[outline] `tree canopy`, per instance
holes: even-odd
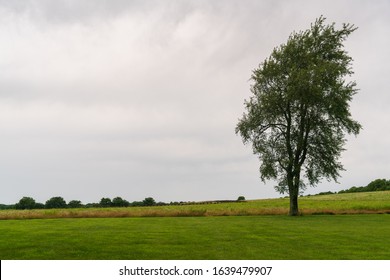
[[[277,190],[282,193],[287,192],[290,197],[290,215],[298,215],[298,193],[308,185],[315,186],[323,178],[337,180],[343,167],[339,159],[345,143],[345,135],[350,133],[357,135],[362,126],[350,116],[350,102],[357,91],[355,82],[346,79],[353,74],[351,65],[352,59],[344,48],[344,41],[357,28],[349,24],[343,24],[341,29],[336,29],[335,23],[325,25],[325,18],[321,16],[305,31],[291,33],[286,43],[275,48],[269,58],[265,59],[253,72],[251,90],[253,94],[245,103],[246,110],[236,126],[236,133],[241,135],[244,143],[252,143],[253,151],[260,159],[260,174],[263,181],[273,179],[278,181]]]
[[[48,200],[47,200],[45,204],[45,208],[51,209],[52,208],[66,208],[67,205],[65,200],[61,197],[53,197]]]
[[[16,209],[32,209],[36,208],[36,203],[34,199],[30,197],[23,197],[23,198],[19,200],[19,201],[15,206]]]

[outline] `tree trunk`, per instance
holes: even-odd
[[[292,216],[297,216],[299,215],[298,204],[299,184],[299,173],[298,175],[288,174],[287,179],[288,186],[289,188],[290,208],[289,215]]]
[[[297,216],[299,215],[298,206],[298,191],[292,191],[294,192],[290,192],[290,208],[289,215],[292,216]]]

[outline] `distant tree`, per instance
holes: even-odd
[[[12,205],[0,204],[0,208],[1,210],[12,209],[16,209],[15,206],[16,205]]]
[[[330,191],[326,191],[328,192],[321,192],[316,195],[327,195],[336,194]]]
[[[156,205],[156,201],[151,197],[148,197],[143,200],[143,205],[146,206],[152,206]]]
[[[44,209],[45,208],[45,204],[41,203],[36,203],[35,205],[35,209]]]
[[[246,200],[244,196],[239,196],[237,199],[237,201],[245,201]]]
[[[36,203],[34,199],[30,197],[23,197],[23,198],[19,200],[19,202],[15,204],[15,208],[18,209],[32,209],[36,208]]]
[[[112,201],[112,206],[115,207],[127,207],[131,204],[126,200],[125,200],[120,197],[115,197]]]
[[[180,203],[176,201],[172,201],[168,204],[171,205],[179,205]]]
[[[164,206],[168,204],[164,202],[163,202],[158,202],[154,205],[159,206]]]
[[[82,203],[80,202],[82,201],[76,200],[72,200],[68,202],[68,207],[71,208],[79,208],[83,207]]]
[[[66,208],[67,205],[65,200],[61,197],[53,197],[48,200],[47,200],[45,204],[45,208],[49,209],[56,208]]]
[[[252,143],[253,151],[261,159],[260,172],[262,181],[271,179],[278,180],[278,185],[274,188],[281,193],[288,193],[290,198],[290,215],[295,216],[299,214],[298,207],[298,196],[301,190],[304,190],[307,183],[311,186],[315,186],[324,178],[336,181],[343,166],[338,160],[345,144],[345,134],[358,134],[361,128],[360,124],[351,118],[349,103],[357,92],[356,83],[345,79],[353,74],[351,67],[352,59],[344,49],[344,41],[356,28],[352,25],[346,24],[339,30],[335,29],[335,24],[324,25],[325,17],[320,17],[308,30],[290,35],[287,43],[275,48],[270,57],[260,64],[259,68],[254,70],[251,78],[254,83],[251,88],[253,95],[245,104],[246,110],[236,127],[236,133],[241,135],[244,143]]]
[[[87,208],[97,208],[101,207],[99,203],[88,203],[84,206]]]
[[[99,203],[100,207],[110,207],[112,206],[112,202],[110,198],[102,198]]]
[[[368,184],[366,188],[367,190],[365,191],[382,191],[387,189],[387,180],[385,179],[376,179]]]
[[[363,187],[364,186],[358,187],[354,186],[348,189],[339,191],[338,193],[348,193],[363,192],[382,191],[390,190],[390,180],[382,179],[378,179],[371,181],[367,186]]]
[[[144,202],[142,201],[133,201],[134,202],[130,203],[130,206],[135,207],[144,206]]]

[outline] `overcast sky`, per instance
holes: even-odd
[[[54,196],[62,196],[66,201],[77,199],[85,203],[98,201],[103,197],[121,197],[130,201],[139,200],[151,196],[160,202],[223,199],[236,199],[240,194],[249,199],[279,197],[273,188],[274,182],[262,183],[259,177],[259,163],[250,146],[244,146],[234,129],[244,110],[243,102],[250,96],[250,74],[271,52],[273,48],[285,42],[292,31],[306,30],[318,16],[324,15],[329,23],[351,23],[360,28],[347,39],[346,47],[353,60],[354,78],[360,90],[351,104],[353,117],[364,126],[359,137],[350,137],[341,159],[346,171],[341,173],[340,184],[325,181],[316,188],[307,189],[306,194],[365,185],[375,178],[390,178],[390,98],[389,92],[390,56],[390,1],[226,1],[100,1],[96,0],[48,1],[0,1],[0,203],[13,204],[26,195],[42,203]]]

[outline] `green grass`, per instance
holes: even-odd
[[[304,215],[299,217],[288,217],[289,200],[284,198],[257,200],[240,203],[207,204],[174,206],[115,208],[33,210],[0,210],[0,259],[7,259],[386,259],[390,259],[390,215],[368,214],[363,213],[390,213],[390,191],[385,192],[357,193],[303,197],[299,199],[300,209]]]
[[[282,215],[264,216],[174,217],[112,218],[47,219],[0,220],[0,259],[7,259],[207,259],[372,259],[390,259],[390,215],[362,214],[364,215],[315,215],[292,217]]]

